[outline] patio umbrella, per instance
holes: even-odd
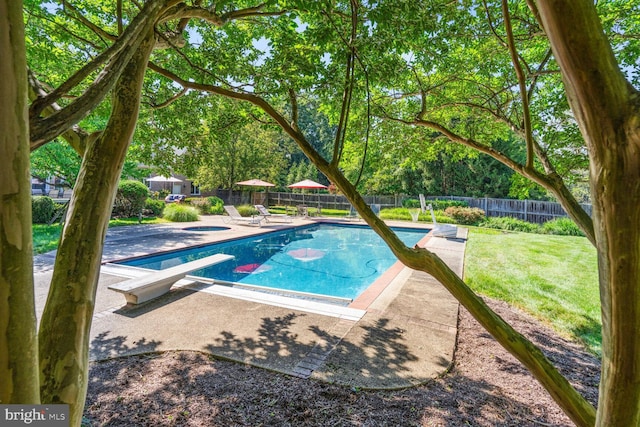
[[[150,178],[146,178],[147,182],[152,182],[175,183],[179,183],[183,182],[183,181],[177,178],[170,176],[172,177],[167,177],[158,175]]]
[[[290,185],[287,187],[294,189],[325,189],[328,187],[324,185],[308,179],[306,179]],[[303,206],[304,204],[304,191],[303,193]]]
[[[236,185],[250,186],[265,187],[272,187],[276,185],[259,179],[252,179],[250,180],[243,181],[239,182],[236,182]]]
[[[150,182],[169,182],[174,183],[183,182],[183,181],[174,177],[154,176],[155,177],[148,178],[147,181]]]
[[[252,179],[250,180],[243,181],[239,182],[236,182],[236,186],[237,185],[256,187],[273,187],[276,185],[259,179]],[[254,197],[255,199],[253,191],[251,195],[252,201],[256,201],[254,199]]]

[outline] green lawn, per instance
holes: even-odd
[[[601,346],[601,328],[596,250],[585,237],[544,235],[472,228],[467,243],[465,262],[465,279],[472,288],[481,294],[510,303],[548,323],[560,333],[583,342],[593,353],[600,354]]]

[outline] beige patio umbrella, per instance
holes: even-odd
[[[183,181],[179,179],[172,176],[171,177],[167,177],[159,175],[149,178],[146,179],[147,182],[155,182],[172,183],[170,184],[177,183],[182,183]]]
[[[255,187],[273,187],[276,185],[259,179],[252,179],[244,181],[236,182],[236,185]],[[251,197],[252,202],[255,202],[255,194],[252,190]]]

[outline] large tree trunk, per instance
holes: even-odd
[[[609,43],[604,33],[591,0],[571,0],[557,1],[539,0],[538,4],[540,15],[562,73],[569,101],[589,150],[591,190],[594,210],[594,224],[597,246],[602,314],[602,368],[597,421],[598,426],[640,426],[640,108],[638,92],[629,85],[617,64]]]
[[[25,43],[21,0],[0,0],[0,92],[0,152],[4,165],[0,169],[0,404],[15,403],[39,403],[39,385],[37,373],[37,351],[36,323],[33,282],[33,255],[31,225],[31,208],[29,162],[29,140],[26,62]]]
[[[76,186],[70,203],[68,219],[63,231],[56,259],[51,287],[43,315],[39,335],[40,352],[41,392],[42,401],[48,403],[69,403],[71,410],[71,425],[80,425],[87,388],[89,336],[104,241],[110,215],[127,149],[133,135],[138,115],[141,89],[147,62],[154,45],[153,30],[147,36],[124,71],[115,88],[111,117],[104,132],[87,146]]]

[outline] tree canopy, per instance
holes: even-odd
[[[284,136],[295,142],[311,163],[341,190],[373,229],[377,231],[405,265],[434,275],[504,347],[517,356],[578,425],[637,425],[640,421],[640,385],[636,344],[640,341],[640,238],[639,221],[640,183],[637,82],[638,34],[637,6],[629,1],[554,0],[442,1],[317,2],[313,1],[215,2],[168,0],[101,2],[86,0],[56,4],[24,1],[26,33],[0,39],[1,54],[17,65],[4,71],[10,85],[2,85],[2,117],[12,117],[6,152],[18,153],[25,148],[19,129],[28,125],[31,151],[62,137],[82,158],[66,226],[61,238],[49,296],[38,335],[39,369],[32,359],[19,361],[13,351],[36,333],[31,321],[22,337],[3,333],[0,360],[10,360],[15,374],[36,379],[23,386],[34,388],[42,401],[71,403],[73,424],[79,424],[86,385],[88,337],[108,216],[129,145],[137,137],[136,148],[162,163],[174,161],[176,147],[195,154],[242,139],[244,155],[261,157],[262,134],[285,152]],[[429,158],[465,156],[469,149],[485,154],[552,193],[598,249],[603,315],[603,376],[597,412],[529,341],[492,312],[437,256],[421,248],[407,248],[369,208],[358,191],[363,180],[377,173],[376,162],[395,150]],[[25,203],[24,176],[12,171],[1,175],[17,204],[3,204],[3,229],[16,229],[15,211]],[[589,168],[595,219],[586,214],[569,189],[575,169]],[[0,312],[9,313],[6,331],[14,331],[21,311],[33,311],[27,300],[16,304],[3,297]],[[13,0],[1,0],[3,28],[18,29],[23,22]],[[31,100],[28,114],[10,114],[22,98],[4,94],[20,93]],[[22,255],[10,258],[8,271],[19,271],[29,261]],[[18,395],[8,381],[0,391],[9,400]],[[2,253],[16,249],[13,239],[0,240]],[[31,285],[23,276],[11,288],[14,293]],[[29,74],[16,72],[26,51]],[[219,96],[248,106],[221,103]],[[313,105],[315,113],[305,117],[304,107]],[[26,40],[26,47],[6,40]],[[236,127],[236,132],[225,132],[225,125]]]

